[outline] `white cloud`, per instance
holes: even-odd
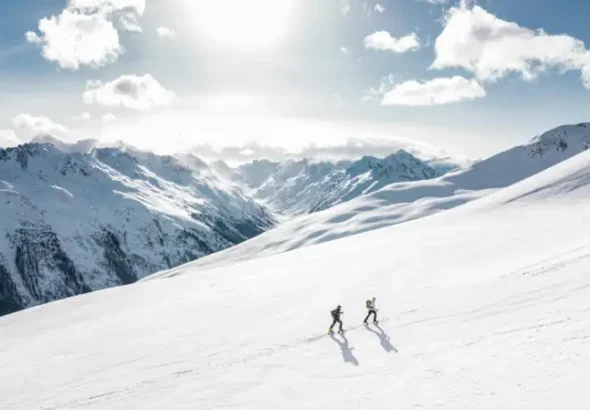
[[[46,117],[35,117],[25,113],[21,113],[13,119],[13,126],[21,140],[29,140],[37,136],[42,135],[62,136],[68,134],[68,129],[64,126],[53,121]]]
[[[474,79],[469,80],[460,76],[456,76],[449,78],[437,78],[429,81],[421,82],[413,80],[402,83],[394,86],[392,90],[386,93],[383,98],[382,105],[426,106],[453,103],[465,100],[471,100],[485,97],[486,93],[485,89]]]
[[[350,55],[350,50],[346,47],[341,47],[340,50],[341,53],[345,55]]]
[[[142,15],[145,11],[146,5],[146,0],[69,0],[69,7],[74,9],[94,11],[107,9],[119,11],[122,10],[132,10]]]
[[[89,81],[87,85],[87,89],[83,96],[85,103],[90,104],[97,104],[114,107],[121,106],[137,110],[148,110],[156,107],[160,107],[170,105],[176,96],[173,92],[166,89],[156,80],[151,75],[147,74],[143,76],[129,75],[124,75],[113,81],[104,84],[97,81]]]
[[[493,81],[504,77],[511,73],[518,73],[526,80],[535,79],[539,74],[551,69],[557,69],[562,71],[581,70],[584,85],[590,89],[590,54],[582,41],[564,34],[550,36],[541,29],[536,31],[522,27],[515,23],[502,20],[478,6],[470,7],[464,1],[460,6],[451,8],[446,15],[443,31],[436,40],[435,46],[436,58],[431,67],[435,69],[454,68],[463,68],[473,73],[481,81]]]
[[[38,32],[30,31],[24,34],[29,43],[41,46],[42,50],[42,55],[46,60],[54,62],[64,69],[77,70],[80,66],[101,67],[109,63],[114,63],[125,50],[120,43],[118,30],[141,31],[138,20],[145,10],[145,0],[70,0],[69,4],[60,14],[40,19],[38,26]]]
[[[144,14],[146,6],[146,0],[70,0],[68,8],[88,14],[99,14],[104,16],[115,23],[119,29],[130,31],[140,32],[141,28],[138,21],[140,17]]]
[[[389,51],[396,53],[404,53],[410,51],[417,50],[420,46],[420,42],[416,33],[412,33],[403,37],[399,38],[392,37],[390,33],[386,31],[379,31],[365,37],[364,42],[365,48],[374,50]]]
[[[384,13],[386,10],[386,8],[380,4],[378,3],[377,3],[374,8],[375,11],[379,13]]]
[[[28,42],[42,46],[42,55],[46,60],[55,62],[63,69],[77,70],[81,65],[100,67],[117,60],[119,55],[123,53],[123,48],[119,43],[119,35],[112,22],[108,21],[99,15],[88,15],[65,10],[58,16],[53,16],[49,19],[45,18],[40,20],[39,25],[40,36],[33,32],[29,32],[25,35]]]
[[[31,31],[30,31],[25,33],[25,37],[26,41],[32,44],[41,44],[42,42],[42,40],[35,32]]]
[[[92,119],[92,115],[87,111],[86,111],[81,114],[80,118],[86,121],[90,120]]]
[[[0,148],[4,148],[17,146],[22,143],[16,135],[14,131],[10,129],[3,129],[1,130],[0,131]]]
[[[103,115],[103,121],[106,122],[112,122],[116,120],[117,118],[114,114],[110,113],[106,113],[108,114]]]
[[[162,27],[164,26],[157,28],[157,35],[163,38],[174,39],[176,36],[176,32],[173,30],[167,27]]]

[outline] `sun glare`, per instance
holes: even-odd
[[[273,45],[284,35],[287,29],[289,17],[295,0],[185,0],[191,12],[197,33],[206,36],[207,40],[215,45],[236,48],[261,48]]]

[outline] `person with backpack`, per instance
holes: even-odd
[[[367,300],[366,303],[366,308],[368,309],[368,313],[365,319],[364,320],[364,324],[367,324],[368,320],[372,314],[374,317],[373,323],[377,323],[378,322],[377,317],[377,311],[375,303],[376,299],[377,298],[373,297],[372,300]]]
[[[332,310],[331,313],[333,320],[333,321],[329,329],[329,333],[333,333],[333,328],[338,322],[339,326],[339,332],[343,332],[342,328],[343,324],[340,318],[341,314],[343,313],[339,304],[336,309]]]

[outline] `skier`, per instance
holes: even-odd
[[[343,312],[341,311],[341,307],[339,304],[336,309],[332,310],[331,313],[333,320],[332,324],[329,329],[329,333],[332,333],[334,325],[338,323],[339,325],[339,332],[343,332],[342,328],[343,324],[340,318],[340,317]]]
[[[368,320],[371,315],[375,316],[374,317],[373,323],[377,323],[378,322],[377,317],[377,311],[375,303],[376,299],[377,298],[373,297],[372,300],[367,300],[366,302],[366,306],[368,310],[368,314],[364,320],[364,324],[367,324]]]

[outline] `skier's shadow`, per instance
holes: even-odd
[[[381,327],[377,324],[373,325],[380,331],[376,331],[371,328],[367,325],[365,328],[379,337],[381,346],[382,346],[385,351],[389,353],[393,351],[397,353],[399,351],[390,343],[390,338]]]
[[[358,367],[359,362],[352,352],[354,348],[349,346],[348,339],[341,333],[340,335],[344,341],[343,342],[334,336],[334,334],[330,334],[330,336],[340,347],[343,359],[345,362],[350,363]]]

